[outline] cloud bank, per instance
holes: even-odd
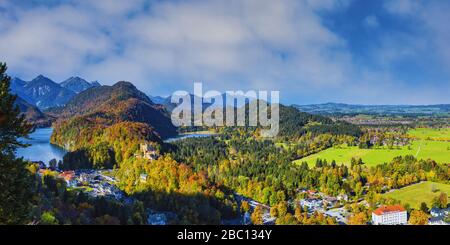
[[[193,1],[126,1],[114,0],[48,1],[44,4],[37,1],[20,1],[0,0],[0,60],[7,62],[12,74],[28,80],[41,73],[60,81],[72,75],[78,75],[90,80],[99,80],[105,84],[112,84],[119,80],[133,81],[141,90],[151,94],[168,94],[179,89],[191,89],[194,81],[202,81],[206,88],[221,90],[232,89],[264,89],[281,90],[281,100],[288,103],[301,103],[335,101],[355,103],[446,103],[442,88],[449,88],[449,74],[442,71],[450,67],[449,31],[447,12],[450,7],[441,1],[428,1],[398,0],[382,2],[383,13],[374,12],[357,21],[356,17],[346,13],[357,2],[348,0],[329,0],[273,1],[269,0]],[[355,25],[362,30],[383,28],[383,16],[414,24],[413,31],[397,31],[393,33],[380,29],[375,43],[367,48],[368,63],[360,62],[361,54],[354,52],[348,38],[325,23],[334,21],[328,17],[336,13],[345,14],[349,25]],[[442,67],[426,79],[418,81],[402,74],[397,74],[396,69],[411,69],[397,66],[399,62],[409,59],[422,59],[424,56]],[[369,38],[360,42],[372,43]]]

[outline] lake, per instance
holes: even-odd
[[[62,160],[67,151],[55,145],[50,144],[50,139],[53,129],[51,128],[40,128],[30,135],[30,139],[21,139],[22,142],[32,145],[30,147],[17,149],[16,155],[19,157],[24,157],[25,160],[36,161],[42,161],[47,164],[50,160],[55,159],[58,161]],[[205,132],[197,133],[193,132],[189,133],[182,134],[176,137],[170,138],[165,140],[165,142],[172,142],[183,139],[190,138],[209,137],[217,134],[211,133],[203,133]]]
[[[175,137],[164,140],[164,142],[168,143],[173,142],[184,139],[191,138],[195,138],[208,137],[218,135],[214,133],[203,133],[205,132],[197,133],[193,132],[191,133],[187,133],[181,134]]]
[[[16,154],[18,157],[22,157],[26,160],[35,161],[41,161],[47,164],[50,160],[55,159],[58,161],[62,159],[66,152],[65,150],[57,146],[50,144],[50,139],[53,129],[51,128],[39,128],[41,129],[36,129],[34,133],[30,134],[30,139],[21,139],[22,142],[32,145],[26,148],[18,148]]]

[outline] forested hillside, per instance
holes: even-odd
[[[137,149],[139,143],[150,141],[155,142],[160,142],[162,138],[170,137],[176,134],[176,129],[172,124],[166,111],[159,105],[155,105],[146,95],[135,88],[130,82],[119,82],[112,86],[102,86],[89,89],[77,95],[63,108],[52,112],[60,117],[54,124],[54,132],[51,138],[51,142],[74,152],[68,154],[67,159],[72,159],[82,162],[86,159],[96,167],[111,167],[132,155]],[[82,161],[80,156],[85,156]]]
[[[329,133],[333,135],[346,135],[358,137],[362,134],[361,130],[357,126],[344,122],[336,121],[336,122],[327,117],[311,114],[304,112],[298,111],[295,107],[289,106],[290,107],[280,105],[280,129],[279,136],[281,136],[293,138],[297,138],[309,132],[315,135]]]
[[[32,105],[20,97],[17,97],[16,102],[15,100],[15,105],[19,107],[20,112],[24,115],[26,120],[31,123],[37,127],[47,127],[51,125],[51,118],[50,118],[42,112],[36,107]]]

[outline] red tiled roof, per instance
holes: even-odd
[[[376,215],[382,215],[386,213],[394,212],[398,212],[407,211],[400,205],[393,205],[389,206],[382,206],[373,211]]]
[[[74,171],[67,171],[63,172],[59,175],[67,181],[70,181],[73,177],[74,179],[75,174]]]

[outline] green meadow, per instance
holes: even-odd
[[[433,129],[425,128],[418,128],[408,131],[408,135],[418,139],[427,140],[445,140],[450,141],[450,128]]]
[[[333,159],[339,164],[350,164],[352,158],[360,158],[368,165],[376,165],[391,161],[394,157],[401,156],[412,155],[420,159],[432,159],[440,163],[450,163],[450,141],[437,141],[437,139],[441,139],[450,136],[450,129],[443,129],[439,130],[435,129],[415,129],[408,132],[408,134],[420,140],[416,140],[411,143],[410,146],[396,147],[389,149],[386,147],[367,149],[361,149],[355,146],[354,147],[344,146],[333,147],[301,159],[295,160],[295,163],[307,162],[310,166],[314,166],[317,159],[325,159],[330,163]]]
[[[387,198],[391,198],[399,201],[403,204],[409,204],[413,208],[419,208],[422,202],[425,202],[429,208],[432,206],[432,202],[434,197],[438,196],[442,191],[450,195],[450,185],[446,184],[436,183],[427,181],[421,183],[412,185],[404,188],[387,193],[383,194],[383,197]]]

